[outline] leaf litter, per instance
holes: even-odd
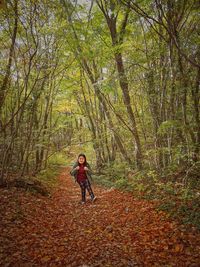
[[[34,195],[27,191],[16,189],[1,189],[0,199],[1,203],[0,210],[0,245],[0,266],[12,267],[17,266],[43,266],[98,267],[114,266],[118,267],[139,266],[191,266],[195,267],[200,266],[200,234],[194,227],[188,228],[169,218],[163,211],[156,211],[154,201],[138,200],[130,193],[119,191],[115,189],[109,190],[93,185],[94,191],[98,199],[94,204],[89,199],[88,195],[86,205],[80,205],[80,190],[68,174],[70,169],[66,169],[58,176],[59,184],[50,197]]]

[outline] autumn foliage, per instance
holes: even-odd
[[[156,211],[154,202],[135,199],[132,194],[121,192],[115,189],[107,189],[92,185],[98,198],[93,204],[88,198],[86,205],[79,204],[80,196],[79,188],[68,174],[69,170],[65,169],[58,178],[59,184],[50,197],[46,197],[19,189],[1,189],[0,198],[1,203],[0,212],[1,219],[0,224],[0,241],[1,245],[0,252],[0,266],[72,266],[76,267],[81,266],[93,267],[98,266],[177,266],[199,266],[200,258],[200,233],[193,228],[188,229],[176,222],[171,220],[164,212]]]

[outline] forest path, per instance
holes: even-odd
[[[100,267],[113,266],[117,267],[142,266],[187,266],[194,267],[200,266],[200,234],[193,229],[188,232],[185,228],[172,221],[163,213],[155,210],[153,202],[134,199],[130,193],[124,193],[114,189],[107,189],[93,185],[93,189],[98,199],[93,203],[89,199],[85,205],[80,205],[80,188],[69,175],[69,169],[65,168],[59,176],[59,184],[51,198],[36,196],[22,190],[11,189],[13,190],[1,189],[0,199],[1,203],[0,216],[4,215],[0,222],[0,266],[7,267],[61,266],[78,267]]]

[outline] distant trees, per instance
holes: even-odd
[[[133,13],[137,15],[140,22],[144,40],[145,62],[149,70],[143,74],[146,79],[146,93],[153,122],[154,127],[155,145],[158,157],[156,160],[157,167],[164,167],[173,162],[186,161],[186,162],[199,160],[199,107],[199,59],[198,30],[199,24],[197,16],[199,5],[196,1],[156,1],[152,3],[140,5],[132,1],[119,1],[124,5],[129,7]]]
[[[195,1],[147,1],[143,3],[132,1],[108,1],[98,0],[92,2],[90,7],[86,6],[84,10],[78,3],[74,6],[68,1],[62,1],[66,16],[70,21],[71,33],[70,38],[74,40],[76,49],[73,50],[83,71],[87,75],[85,83],[92,87],[100,105],[103,109],[105,116],[105,122],[107,126],[107,135],[112,134],[119,154],[130,164],[135,164],[136,167],[141,168],[143,164],[153,168],[161,169],[171,165],[177,165],[199,160],[199,77],[198,14],[199,6]],[[91,117],[87,112],[84,117],[88,117],[88,122],[98,144],[97,151],[103,153],[101,144],[103,137],[94,135],[99,124],[92,122]],[[81,86],[85,101],[83,105],[87,110],[92,110],[92,100],[88,108],[87,99],[89,95],[83,82]],[[105,163],[106,159],[99,155],[99,162]],[[111,148],[111,142],[107,145]]]
[[[1,10],[2,15],[1,26],[1,36],[3,40],[1,47],[1,52],[0,97],[0,176],[1,184],[11,172],[16,172],[18,176],[22,176],[26,173],[36,173],[46,165],[50,147],[52,147],[52,139],[54,135],[56,120],[55,114],[53,111],[53,106],[65,68],[65,64],[61,64],[62,59],[60,56],[61,42],[53,28],[55,26],[54,17],[52,13],[53,8],[52,4],[40,3],[36,1],[29,2],[13,0],[8,2],[4,9]]]
[[[66,0],[62,0],[59,4],[55,1],[24,1],[10,0],[0,12],[2,16],[0,34],[3,40],[1,47],[0,98],[0,175],[1,181],[11,172],[15,171],[22,176],[27,172],[36,173],[46,166],[48,157],[57,150],[74,143],[86,143],[91,140],[98,170],[107,164],[122,161],[138,169],[148,167],[162,169],[199,162],[200,129],[199,100],[200,65],[198,3],[192,0],[186,1],[158,0],[152,1],[108,0],[110,1],[98,0],[83,4]]]

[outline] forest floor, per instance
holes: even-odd
[[[107,189],[93,185],[93,189],[98,199],[93,203],[88,199],[85,205],[80,205],[80,188],[69,175],[69,169],[65,168],[59,176],[57,186],[52,193],[52,197],[46,197],[17,189],[0,189],[0,218],[0,266],[7,267],[61,266],[78,267],[100,267],[113,266],[117,267],[142,266],[163,266],[167,267],[176,266],[183,266],[196,267],[200,266],[200,233],[192,227],[188,228],[169,218],[164,212],[155,210],[155,202],[135,199],[132,194],[114,189]]]

